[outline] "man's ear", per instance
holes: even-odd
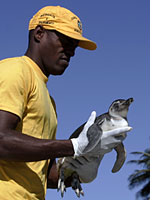
[[[34,30],[34,40],[39,43],[43,37],[45,33],[45,30],[42,26],[38,25]]]

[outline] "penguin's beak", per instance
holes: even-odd
[[[130,98],[126,100],[123,104],[129,106],[130,106],[130,104],[135,100],[132,98]]]

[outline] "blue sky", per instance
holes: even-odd
[[[48,5],[59,5],[69,9],[79,16],[82,22],[84,36],[96,42],[98,47],[96,51],[89,51],[79,48],[77,48],[75,57],[70,61],[70,66],[62,76],[50,76],[48,86],[50,93],[56,101],[58,117],[58,124],[57,139],[67,139],[74,130],[87,119],[92,110],[96,110],[98,115],[107,111],[109,106],[113,100],[120,98],[126,98],[133,97],[135,101],[131,106],[128,115],[129,123],[133,128],[124,142],[127,152],[127,160],[120,172],[112,175],[111,170],[116,157],[115,152],[108,153],[102,161],[99,169],[98,176],[92,183],[82,185],[86,195],[80,199],[92,200],[96,199],[117,200],[134,200],[136,190],[129,191],[127,177],[136,169],[135,165],[126,164],[128,160],[136,158],[129,153],[136,151],[143,151],[149,147],[150,119],[150,65],[149,61],[150,51],[149,41],[150,37],[149,26],[149,0],[104,0],[100,1],[78,0],[62,0],[29,0],[25,1],[17,0],[12,1],[6,0],[1,2],[0,13],[1,24],[0,41],[0,59],[23,55],[26,51],[28,40],[28,24],[31,17],[42,7]],[[55,190],[47,190],[46,200],[55,200],[60,199],[60,194]],[[70,200],[77,199],[73,191],[69,188],[63,200]]]

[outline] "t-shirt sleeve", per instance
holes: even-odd
[[[0,110],[2,110],[10,112],[15,114],[21,118],[22,120],[22,116],[24,112],[24,110],[26,98],[24,78],[22,71],[19,67],[16,67],[11,70],[1,70],[0,75]],[[12,69],[12,67],[10,68]]]

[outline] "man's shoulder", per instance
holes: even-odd
[[[19,74],[23,73],[22,74],[26,73],[25,76],[27,73],[28,70],[29,72],[28,67],[26,67],[27,64],[23,58],[23,56],[19,57],[17,57],[7,58],[0,61],[0,70],[2,75],[2,73],[6,74],[10,74],[11,73],[12,75],[17,73]]]
[[[21,65],[22,67],[22,62],[21,57],[14,57],[12,58],[7,58],[0,61],[0,68],[1,72],[4,71],[8,71],[8,70],[13,72],[13,71],[17,70]]]
[[[6,58],[2,60],[0,60],[0,65],[13,63],[14,64],[18,63],[18,61],[19,63],[22,57],[9,57],[11,58]]]
[[[13,84],[20,85],[27,88],[30,88],[30,84],[32,85],[34,79],[33,77],[33,73],[29,66],[28,65],[23,58],[24,57],[16,57],[12,58],[8,58],[1,61],[0,62],[0,83],[5,82],[5,84],[10,85],[8,84]]]

